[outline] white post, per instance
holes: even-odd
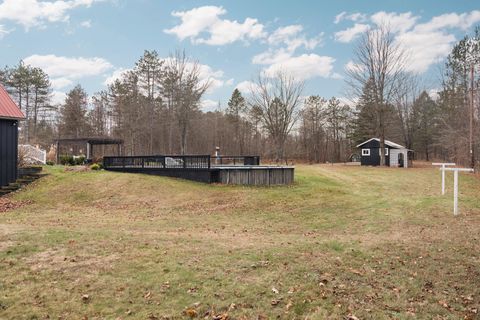
[[[445,195],[445,172],[446,166],[453,166],[456,164],[454,163],[432,163],[432,165],[437,166],[441,166],[442,176],[442,195]]]
[[[454,173],[454,216],[458,215],[458,170],[455,170]]]
[[[454,171],[454,216],[458,215],[459,214],[458,209],[458,173],[459,171],[466,172],[474,172],[474,170],[469,168],[445,168],[444,171]]]

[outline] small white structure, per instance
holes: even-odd
[[[445,195],[445,168],[448,166],[454,166],[457,164],[453,163],[432,163],[433,166],[441,166],[442,178],[442,195]]]
[[[21,152],[22,152],[25,158],[25,161],[29,164],[46,164],[46,160],[47,152],[37,146],[27,145],[19,145],[18,147],[20,151]]]
[[[474,169],[468,168],[446,168],[443,170],[452,171],[454,172],[454,214],[455,216],[458,215],[458,173],[459,171],[464,172],[474,172]]]
[[[409,159],[408,154],[414,152],[401,145],[385,139],[385,149],[384,153],[385,159],[385,165],[392,167],[398,167],[409,168]],[[376,166],[380,165],[380,138],[372,138],[356,146],[361,149],[361,165],[365,165]]]

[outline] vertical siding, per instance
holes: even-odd
[[[280,168],[238,168],[239,169],[231,168],[219,170],[219,179],[222,184],[251,185],[286,185],[294,183],[294,168]]]
[[[17,121],[11,120],[0,119],[0,186],[4,186],[10,183],[15,181],[17,177],[17,162],[18,140],[18,134]]]

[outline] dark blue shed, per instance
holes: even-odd
[[[5,186],[17,180],[17,168],[18,146],[18,121],[24,119],[24,115],[10,97],[4,88],[0,84],[0,187]]]

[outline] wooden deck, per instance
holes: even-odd
[[[103,161],[103,165],[106,170],[122,172],[139,173],[181,178],[191,180],[207,183],[213,183],[266,186],[271,185],[287,185],[294,183],[294,167],[288,166],[265,166],[259,165],[260,161],[259,157],[255,156],[241,157],[225,157],[222,159],[208,155],[187,155],[183,156],[173,155],[159,155],[157,156],[104,157]]]

